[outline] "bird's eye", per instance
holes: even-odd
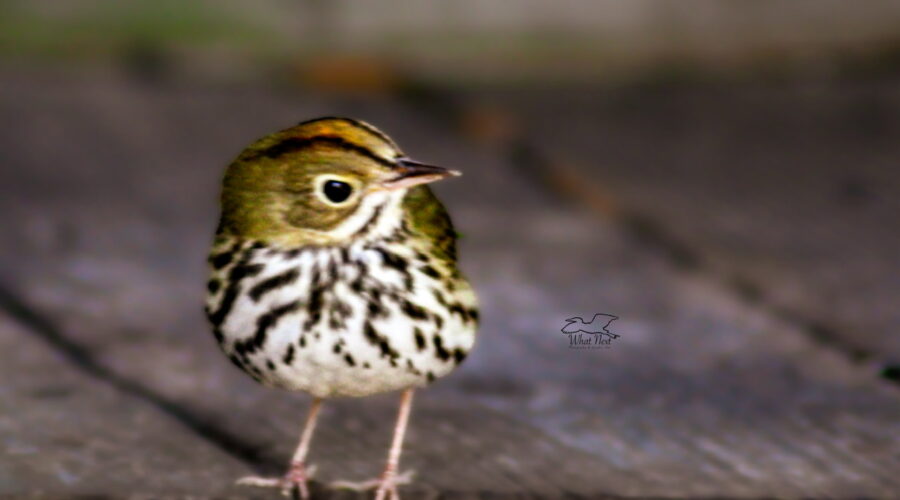
[[[352,193],[353,189],[351,185],[345,182],[334,180],[327,180],[322,186],[322,191],[327,199],[334,203],[340,203],[346,201]]]

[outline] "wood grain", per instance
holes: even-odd
[[[240,373],[217,351],[201,313],[206,248],[213,229],[218,178],[222,167],[247,141],[316,114],[349,114],[372,122],[392,134],[414,158],[464,170],[464,177],[438,187],[462,233],[462,259],[483,301],[483,327],[477,348],[459,371],[418,395],[402,467],[419,471],[409,494],[463,498],[597,496],[891,496],[899,491],[897,441],[900,431],[900,398],[896,391],[838,353],[813,341],[793,323],[748,304],[713,282],[684,273],[615,224],[571,208],[521,172],[499,151],[468,143],[450,127],[403,103],[375,98],[347,100],[250,88],[147,87],[112,78],[58,79],[6,74],[0,81],[0,145],[7,158],[0,179],[10,192],[0,202],[10,240],[0,248],[0,278],[13,297],[124,386],[135,388],[138,403],[157,407],[159,419],[226,453],[221,462],[273,474],[281,471],[297,438],[308,398],[264,389]],[[359,479],[376,475],[388,445],[396,395],[326,403],[310,457],[320,468],[315,490],[323,495],[322,482],[338,478]],[[620,336],[608,350],[571,350],[561,329],[566,318],[598,312],[620,316],[611,327]],[[222,464],[200,455],[174,455],[143,474],[208,474]],[[26,322],[15,338],[41,337],[35,324]],[[69,357],[62,364],[83,372],[83,361]],[[148,428],[143,439],[168,430]]]

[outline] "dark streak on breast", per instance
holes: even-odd
[[[267,293],[292,283],[299,277],[299,272],[295,267],[279,274],[266,279],[253,286],[249,292],[249,295],[253,301],[257,302]]]
[[[255,334],[247,340],[241,341],[235,343],[235,350],[241,354],[254,352],[263,346],[266,340],[268,330],[274,327],[281,318],[286,315],[298,310],[300,306],[299,301],[295,301],[276,307],[261,315],[257,319],[257,328]]]

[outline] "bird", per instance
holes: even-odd
[[[401,390],[399,409],[383,473],[375,479],[360,481],[334,480],[332,487],[375,491],[375,499],[399,498],[397,486],[411,482],[411,472],[399,473],[399,460],[415,391],[456,369],[474,346],[479,319],[478,298],[457,265],[456,233],[449,214],[427,184],[460,175],[458,171],[415,161],[406,156],[391,138],[367,122],[343,117],[326,117],[310,120],[258,139],[243,150],[226,169],[221,187],[221,213],[208,259],[210,275],[207,285],[205,310],[216,342],[233,364],[265,386],[309,393],[313,399],[287,472],[281,478],[249,477],[238,480],[241,485],[279,488],[283,494],[309,498],[309,481],[316,469],[308,463],[308,455],[322,402],[336,397],[358,397]]]
[[[618,319],[618,316],[601,313],[595,313],[593,317],[590,321],[586,322],[580,317],[574,317],[566,319],[566,323],[561,330],[564,333],[576,333],[581,332],[607,335],[614,339],[620,336],[608,331],[608,328],[612,322]]]

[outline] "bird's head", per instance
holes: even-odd
[[[223,184],[220,232],[281,245],[335,244],[351,240],[380,217],[400,218],[400,212],[389,213],[391,208],[396,208],[409,188],[460,174],[455,171],[419,163],[406,158],[394,141],[370,124],[346,118],[319,118],[264,137],[247,147],[227,169]]]

